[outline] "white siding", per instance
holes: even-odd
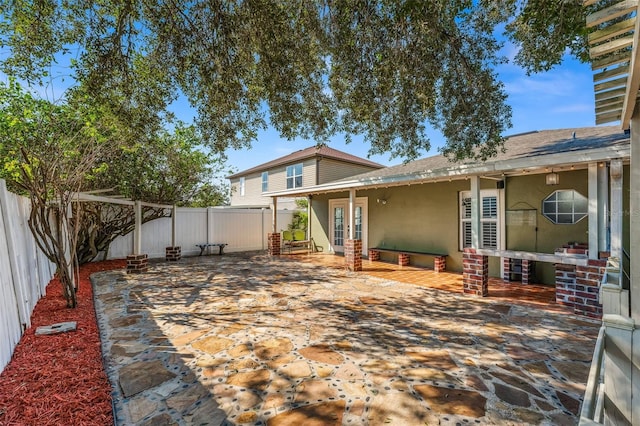
[[[322,184],[371,171],[377,170],[377,168],[345,162],[327,158],[322,158],[319,163],[319,180],[318,184]]]

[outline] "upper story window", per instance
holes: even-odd
[[[239,194],[240,196],[244,196],[245,194],[245,177],[240,177],[239,181],[240,191],[239,189]]]
[[[556,224],[575,224],[588,215],[588,199],[574,190],[557,190],[543,200],[542,211],[543,215],[552,222]]]
[[[262,172],[261,178],[262,180],[262,192],[267,192],[268,190],[268,172],[264,171],[266,172]]]
[[[499,245],[499,216],[498,195],[496,190],[481,190],[481,213],[480,242],[481,248],[497,249]],[[470,192],[460,192],[460,248],[471,247],[472,243],[471,204],[471,196]]]
[[[286,175],[287,189],[300,188],[303,184],[302,175],[302,171],[303,167],[302,163],[291,165],[292,166],[287,166],[286,171]]]

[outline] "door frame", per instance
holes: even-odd
[[[345,212],[345,223],[346,221],[344,240],[348,239],[348,227],[351,222],[349,216],[349,198],[340,198],[338,199],[330,199],[328,204],[329,206],[329,213],[328,217],[329,221],[329,233],[328,237],[329,243],[329,251],[336,253],[344,253],[344,246],[334,246],[333,242],[334,228],[334,207],[343,207]],[[362,254],[366,256],[368,251],[368,197],[356,197],[354,207],[362,207]]]

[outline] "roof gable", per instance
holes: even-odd
[[[377,169],[384,168],[384,166],[369,160],[338,150],[325,146],[318,147],[314,146],[297,151],[287,155],[228,176],[229,179],[248,175],[254,173],[269,170],[279,166],[298,162],[310,158],[317,157],[328,158],[344,162],[365,166]]]

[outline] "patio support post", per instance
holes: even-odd
[[[172,225],[171,246],[166,247],[165,252],[165,261],[177,261],[181,259],[181,247],[176,245],[176,229],[177,221],[176,217],[177,215],[177,207],[175,204],[172,208]]]
[[[488,295],[488,256],[481,255],[476,253],[477,249],[481,248],[480,238],[481,222],[481,205],[480,180],[479,176],[471,176],[471,215],[472,237],[472,246],[464,249],[463,256],[463,293],[484,297]]]
[[[630,219],[629,230],[637,230],[634,232],[629,232],[630,236],[630,294],[631,316],[637,324],[640,324],[640,232],[637,232],[640,227],[640,108],[636,106],[631,121],[631,130],[630,137],[631,153],[630,176]],[[640,338],[640,330],[636,330],[634,336]],[[639,359],[636,365],[640,365],[640,354],[635,354]],[[640,374],[638,378],[640,384]]]
[[[133,254],[127,256],[127,273],[139,273],[146,272],[148,268],[148,254],[142,254],[142,233],[141,229],[142,225],[142,205],[140,201],[135,201],[134,208],[134,215],[135,225],[133,239]]]
[[[471,217],[472,243],[471,247],[475,249],[481,248],[480,245],[481,213],[480,190],[480,181],[479,176],[471,176]]]
[[[607,163],[603,162],[599,164],[597,175],[598,173],[598,238],[598,251],[599,253],[598,258],[603,257],[609,257],[606,252],[610,252],[610,245],[608,228],[609,224],[609,168]]]
[[[134,210],[134,223],[135,223],[133,244],[134,244],[133,250],[133,254],[140,254],[142,250],[141,247],[141,236],[142,216],[141,201],[135,201]]]
[[[623,205],[623,165],[621,159],[611,160],[611,164],[609,169],[610,173],[611,198],[610,215],[610,255],[618,259],[622,259]],[[620,274],[620,279],[622,274]]]
[[[588,166],[588,247],[589,245],[588,255],[590,259],[598,259],[599,237],[599,228],[598,223],[599,219],[598,215],[599,211],[598,188],[598,163],[590,163]]]
[[[272,232],[268,234],[268,255],[279,256],[281,253],[281,239],[280,234],[277,229],[277,197],[272,197],[273,202],[272,209]]]
[[[312,222],[311,218],[312,212],[312,197],[310,194],[307,198],[307,240],[311,241],[312,235],[312,227],[311,222]]]
[[[356,190],[353,188],[349,190],[348,234],[348,238],[345,242],[344,251],[346,266],[351,271],[362,271],[362,241],[354,239],[355,233],[355,212]]]

